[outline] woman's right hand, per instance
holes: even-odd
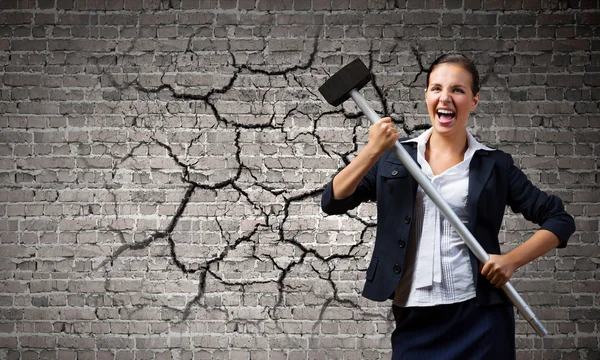
[[[400,137],[400,135],[390,117],[386,117],[379,120],[369,128],[369,141],[367,146],[378,155],[382,155],[386,151],[392,148],[394,144]]]
[[[386,117],[377,121],[369,129],[369,140],[367,144],[351,162],[333,178],[333,197],[337,199],[341,199],[353,194],[361,180],[369,170],[378,160],[384,152],[391,148],[400,136],[390,118]]]

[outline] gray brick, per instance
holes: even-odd
[[[19,339],[22,346],[29,348],[51,348],[56,346],[57,341],[56,337],[52,336],[21,336]]]
[[[89,349],[94,348],[94,339],[92,338],[80,337],[74,338],[58,337],[58,344],[60,347],[80,349]]]
[[[113,337],[101,337],[96,340],[97,347],[101,349],[120,349],[133,348],[135,345],[135,340],[127,337],[117,337],[111,336]]]

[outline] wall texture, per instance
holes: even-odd
[[[376,212],[370,203],[344,216],[324,216],[318,203],[325,183],[355,155],[368,138],[367,122],[350,103],[336,109],[326,104],[317,90],[329,75],[358,56],[371,68],[375,78],[362,92],[380,113],[392,116],[406,135],[415,135],[428,126],[423,92],[428,65],[443,52],[460,51],[474,59],[483,77],[482,102],[471,120],[471,132],[484,143],[511,153],[537,186],[562,198],[579,228],[566,249],[555,251],[517,271],[513,283],[551,334],[540,339],[519,316],[517,320],[518,359],[600,359],[600,198],[598,159],[600,152],[600,14],[598,0],[211,0],[1,0],[0,9],[0,359],[388,359],[390,354],[389,337],[393,329],[389,302],[380,304],[360,298],[364,274],[372,248]],[[531,236],[536,226],[507,211],[501,238],[505,251]]]

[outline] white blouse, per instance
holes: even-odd
[[[394,303],[400,307],[423,306],[432,306],[460,302],[475,297],[475,291],[468,247],[449,222],[419,185],[417,192],[413,218],[407,246],[404,273],[396,289]],[[424,174],[430,179],[431,183],[465,224],[468,220],[467,204],[469,179],[469,165],[475,151],[480,149],[493,150],[479,143],[471,134],[467,132],[469,146],[462,162],[450,168],[438,175],[434,175],[425,158],[425,147],[433,129],[429,129],[417,138],[404,141],[405,142],[417,142],[417,160]]]

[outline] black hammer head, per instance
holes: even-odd
[[[349,94],[352,89],[359,90],[370,81],[371,75],[368,69],[360,59],[356,59],[345,66],[330,78],[318,89],[328,103],[334,106],[338,106],[339,105],[349,98]]]

